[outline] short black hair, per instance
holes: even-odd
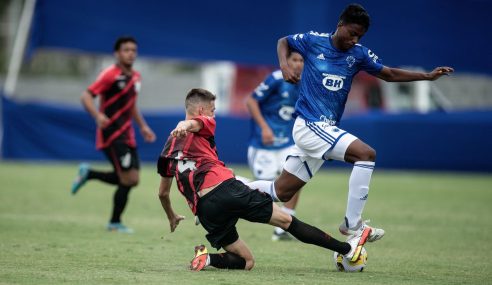
[[[201,102],[210,102],[215,100],[216,96],[209,91],[201,88],[194,88],[189,91],[186,97],[185,102],[185,107],[187,111],[191,105],[193,105],[197,104]]]
[[[135,38],[131,36],[119,36],[121,37],[117,38],[114,44],[114,51],[118,51],[120,49],[121,45],[128,42],[132,42],[136,44],[137,44],[137,42]]]
[[[369,15],[365,9],[364,8],[364,7],[359,4],[353,3],[355,4],[349,4],[342,12],[339,18],[339,22],[343,24],[348,24],[352,23],[361,25],[367,31],[370,25],[370,19]]]

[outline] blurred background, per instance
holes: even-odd
[[[139,43],[139,57],[134,67],[142,73],[143,81],[138,103],[149,124],[157,134],[158,140],[151,145],[139,141],[140,155],[143,161],[155,162],[172,127],[184,117],[184,96],[190,88],[199,87],[209,89],[217,95],[218,125],[216,138],[221,159],[228,163],[245,164],[250,124],[244,100],[265,77],[268,73],[278,68],[276,52],[277,39],[286,35],[311,31],[330,32],[335,31],[339,14],[350,1],[305,0],[265,1],[174,1],[94,0],[78,1],[46,0],[2,0],[0,4],[0,66],[2,147],[1,154],[3,160],[54,161],[103,160],[103,156],[94,149],[95,124],[79,103],[80,94],[97,76],[102,69],[114,62],[112,51],[114,40],[121,35],[133,35]],[[370,13],[372,24],[360,42],[377,54],[387,66],[429,71],[438,66],[452,66],[456,72],[435,82],[387,83],[361,72],[354,81],[341,127],[373,146],[378,151],[378,167],[393,169],[424,169],[492,172],[492,152],[488,146],[492,137],[492,33],[486,24],[492,4],[487,0],[441,1],[416,1],[359,1]]]

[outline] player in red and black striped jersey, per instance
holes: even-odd
[[[239,218],[254,222],[269,224],[280,227],[301,241],[340,252],[350,258],[358,255],[369,233],[367,231],[344,242],[340,242],[317,228],[304,223],[284,212],[272,200],[268,194],[250,188],[235,178],[232,172],[219,160],[214,139],[216,124],[214,117],[215,105],[215,95],[204,89],[192,89],[187,95],[185,103],[186,109],[186,119],[178,123],[168,139],[158,161],[158,173],[162,176],[158,195],[169,222],[172,233],[184,217],[175,213],[169,197],[172,180],[176,178],[178,189],[186,199],[189,206],[207,232],[206,238],[215,249],[224,248],[225,253],[209,254],[206,247],[202,245],[195,247],[195,255],[190,266],[191,270],[198,271],[209,265],[219,268],[251,270],[254,265],[254,258],[248,246],[240,239],[235,226]]]
[[[114,172],[103,172],[90,169],[88,164],[81,164],[79,168],[79,174],[72,186],[72,193],[75,194],[84,184],[87,180],[96,179],[110,184],[119,185],[114,195],[114,202],[112,216],[107,228],[112,231],[129,233],[133,231],[121,223],[121,216],[126,206],[130,189],[138,184],[139,178],[139,164],[134,131],[132,124],[132,118],[136,121],[143,137],[146,142],[155,142],[155,135],[145,121],[137,107],[136,102],[141,82],[141,77],[139,72],[132,68],[137,54],[137,41],[131,37],[122,37],[117,39],[113,49],[117,62],[101,72],[96,81],[91,84],[81,97],[82,104],[95,120],[97,125],[96,138],[96,148],[103,151],[114,167]],[[93,101],[95,97],[99,97],[99,109],[97,109]]]

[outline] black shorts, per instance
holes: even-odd
[[[111,163],[116,171],[126,171],[132,169],[139,169],[140,165],[139,164],[139,159],[136,148],[131,147],[125,144],[126,143],[121,143],[115,142],[108,147],[103,149],[104,153]]]
[[[213,247],[219,249],[227,245],[234,243],[239,237],[235,226],[239,218],[252,222],[263,223],[268,223],[271,219],[273,208],[273,203],[272,199],[269,195],[257,190],[253,190],[236,179],[232,178],[225,181],[206,195],[199,199],[197,207],[197,214],[202,225],[208,233],[206,237]]]

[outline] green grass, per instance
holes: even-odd
[[[492,224],[492,179],[490,175],[446,173],[376,171],[373,177],[369,201],[365,210],[365,218],[371,217],[374,225],[383,227],[388,232],[383,240],[367,246],[369,260],[365,273],[336,273],[331,252],[298,242],[270,242],[271,226],[241,222],[237,225],[241,236],[254,251],[257,266],[251,272],[208,269],[199,273],[190,272],[186,269],[196,244],[207,243],[202,228],[194,226],[192,215],[180,194],[173,188],[172,198],[176,211],[187,216],[175,233],[170,234],[168,224],[157,197],[159,178],[152,165],[142,168],[141,184],[131,193],[131,199],[124,217],[127,224],[136,230],[136,234],[128,235],[105,232],[105,228],[110,212],[113,188],[98,182],[90,182],[75,196],[69,195],[69,187],[76,171],[76,164],[28,164],[1,162],[0,170],[0,284],[277,284],[491,284]],[[336,230],[345,210],[349,169],[333,171],[323,170],[304,188],[298,208],[298,218],[341,237]],[[242,175],[250,175],[245,168],[239,168],[237,172]]]

